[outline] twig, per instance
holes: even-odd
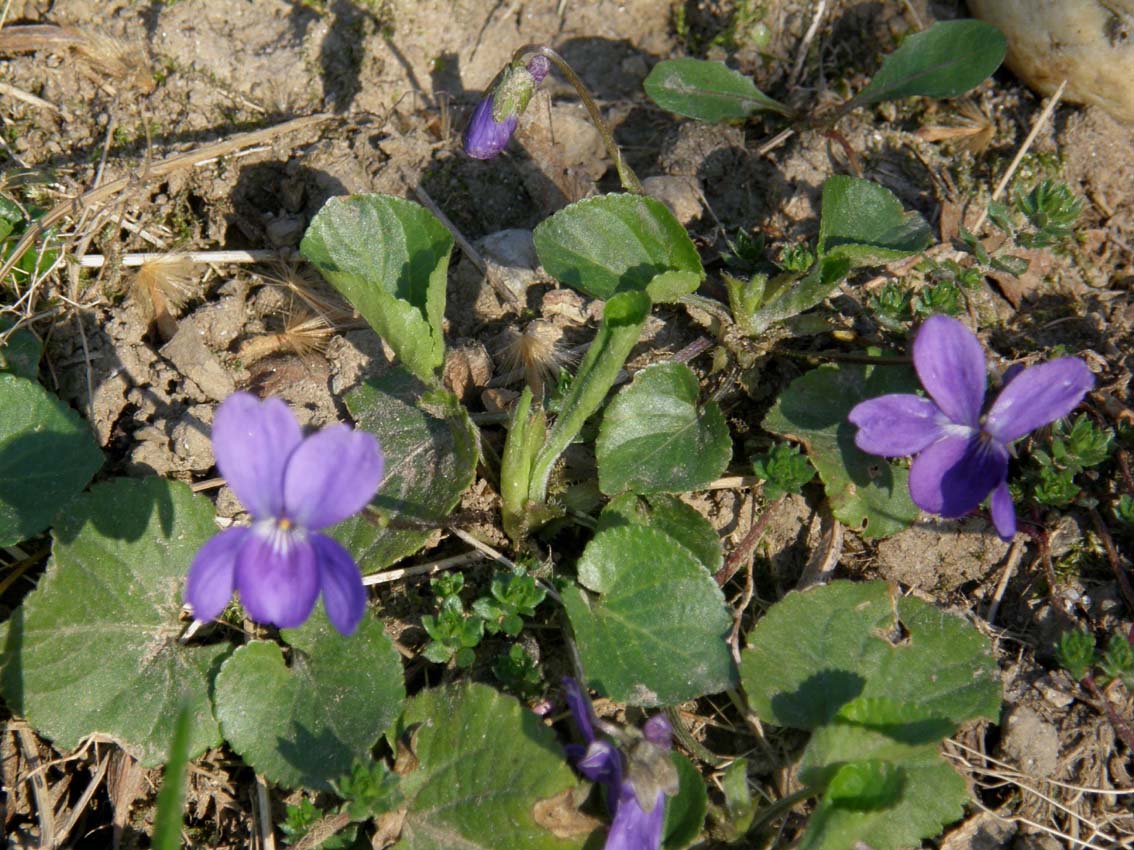
[[[735,575],[743,561],[752,555],[752,552],[777,508],[782,504],[785,497],[781,496],[766,507],[758,519],[750,528],[746,535],[725,561],[724,565],[715,577],[716,583],[722,587]]]
[[[445,570],[464,566],[484,559],[489,556],[479,550],[439,560],[394,570],[387,570],[369,575],[363,577],[363,584],[369,586],[390,583],[414,576],[431,574]]]
[[[1108,559],[1123,597],[1129,610],[1134,614],[1134,588],[1122,565],[1112,537],[1103,520],[1096,508],[1090,508],[1090,513],[1097,532],[1102,540],[1107,553]]]
[[[123,267],[137,267],[147,263],[177,258],[192,263],[234,263],[238,264],[267,262],[279,260],[286,261],[294,258],[291,253],[268,249],[247,250],[192,251],[183,253],[153,252],[127,253],[112,259],[115,263]],[[111,262],[111,258],[98,254],[87,254],[79,259],[78,266],[85,268],[101,268]]]
[[[1030,131],[995,188],[990,199],[990,203],[998,200],[1003,193],[1041,129],[1050,117],[1063,94],[1068,82],[1065,78],[1034,122]],[[973,228],[973,233],[978,236],[988,216],[988,207],[986,204]]]
[[[474,536],[454,526],[447,526],[447,530],[488,557],[490,559],[513,571],[517,569],[516,564],[496,549],[485,543]]]
[[[754,595],[754,558],[746,558],[745,563],[745,586],[741,596],[734,609],[733,616],[733,622],[728,641],[731,653],[735,664],[739,667],[741,660],[739,637],[744,614]]]
[[[193,151],[169,157],[149,167],[143,175],[130,174],[88,191],[78,197],[58,204],[29,227],[0,268],[0,280],[4,280],[30,247],[52,226],[70,213],[84,209],[104,201],[132,185],[135,181],[152,182],[180,170],[191,167],[203,161],[227,154],[239,149],[264,142],[282,134],[303,129],[331,118],[330,114],[317,114],[292,120],[267,128],[238,135],[229,139],[205,145]]]
[[[256,797],[262,850],[275,850],[276,846],[267,786],[262,776],[257,773],[255,778],[256,782]]]
[[[1096,682],[1092,673],[1088,673],[1080,682],[1098,703],[1100,708],[1118,736],[1125,744],[1130,754],[1134,755],[1134,731],[1126,721],[1120,717],[1108,698]]]
[[[1009,582],[1018,567],[1024,552],[1026,537],[1017,537],[1011,546],[1003,568],[1000,580],[990,602],[986,616],[986,620],[990,625],[994,625],[1003,596]]]
[[[798,82],[811,44],[817,32],[826,8],[827,0],[818,0],[811,23],[800,44],[795,61],[787,82],[787,89],[792,90]]]
[[[317,822],[304,834],[303,838],[292,846],[290,850],[312,850],[343,829],[350,824],[351,820],[348,814],[344,812],[329,815]]]
[[[483,258],[477,250],[472,246],[455,225],[433,200],[426,190],[420,186],[414,186],[414,192],[419,201],[430,210],[449,231],[462,251],[481,273],[487,273],[487,267]],[[515,297],[510,292],[505,296],[511,301],[515,301]]]
[[[742,489],[754,486],[764,480],[754,475],[746,476],[726,476],[718,479],[699,489],[708,490],[723,490]]]
[[[842,553],[844,541],[843,524],[836,519],[828,503],[824,501],[819,511],[820,519],[821,537],[820,546],[815,549],[801,573],[795,589],[801,590],[812,585],[827,582],[838,563]]]
[[[25,758],[32,769],[27,780],[31,783],[40,830],[40,846],[51,847],[55,845],[55,825],[53,804],[44,779],[39,767],[40,760],[35,737],[25,728],[19,727],[16,731]]]
[[[109,757],[105,755],[100,759],[98,768],[95,774],[91,779],[80,798],[75,803],[61,828],[56,834],[52,843],[48,847],[57,848],[62,845],[78,823],[79,819],[87,813],[87,806],[104,779],[109,763]]]
[[[34,95],[24,91],[6,83],[0,82],[0,95],[11,97],[36,107],[43,108],[61,115],[66,118],[71,117],[58,107],[53,104]]]

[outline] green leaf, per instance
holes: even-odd
[[[610,496],[627,490],[640,493],[681,492],[697,489],[718,478],[730,461],[732,448],[727,424],[718,405],[711,400],[698,409],[699,382],[692,370],[682,363],[663,363],[650,366],[637,373],[631,385],[623,389],[605,411],[596,444],[596,455],[601,490]]]
[[[655,277],[666,272],[685,272],[702,281],[704,273],[698,253],[685,230],[663,203],[655,199],[631,194],[611,194],[584,199],[559,211],[536,227],[533,238],[538,257],[545,270],[562,283],[595,298],[606,300],[618,292],[646,290]],[[655,285],[655,292],[672,295],[688,283],[688,277],[681,286],[674,286],[671,278]]]
[[[741,663],[741,679],[751,705],[764,722],[809,730],[828,722],[853,699],[872,698],[924,707],[914,718],[898,716],[872,724],[921,743],[917,736],[927,723],[940,738],[940,727],[928,723],[935,718],[957,725],[973,717],[998,718],[1001,690],[998,668],[987,640],[963,619],[945,613],[913,597],[898,598],[897,588],[884,582],[857,583],[839,580],[829,585],[789,594],[770,608],[749,635]],[[879,712],[879,703],[867,703],[856,710]]]
[[[367,516],[358,516],[336,526],[331,533],[352,552],[365,575],[394,563],[419,550],[447,518],[473,480],[479,457],[479,435],[463,407],[448,393],[441,391],[427,392],[427,388],[406,371],[397,367],[356,387],[345,396],[346,407],[359,427],[377,436],[387,460],[385,479],[370,506],[380,513],[380,521],[374,525]]]
[[[278,643],[258,639],[238,648],[224,664],[216,678],[216,712],[226,739],[248,764],[274,782],[284,786],[331,790],[331,783],[350,772],[355,759],[368,760],[370,750],[402,710],[405,694],[400,658],[379,620],[365,616],[354,635],[342,636],[330,625],[320,607],[302,627],[280,633],[291,648],[289,666]]]
[[[817,249],[821,257],[841,256],[849,260],[852,266],[875,265],[915,254],[925,249],[930,240],[930,227],[918,213],[905,211],[896,196],[883,186],[868,180],[842,175],[836,175],[827,179],[823,186],[820,229]]]
[[[36,335],[29,329],[25,327],[17,330],[11,334],[0,348],[0,371],[7,372],[32,380],[37,377],[39,360],[42,354],[42,344]],[[4,317],[0,317],[0,330],[6,330],[13,324]]]
[[[852,263],[848,257],[838,254],[822,257],[813,267],[808,274],[786,288],[777,296],[742,320],[745,332],[752,337],[761,333],[773,324],[793,317],[817,305],[835,291],[850,271]]]
[[[702,514],[673,495],[659,494],[644,496],[628,493],[612,500],[603,510],[598,521],[598,531],[629,525],[636,525],[649,527],[667,534],[690,551],[712,576],[723,567],[723,557],[720,539],[712,525]]]
[[[182,484],[150,477],[143,480],[117,479],[96,486],[70,504],[55,524],[52,560],[38,586],[12,615],[0,640],[0,684],[10,710],[23,715],[61,750],[73,749],[87,735],[98,733],[113,738],[147,767],[160,766],[174,737],[178,707],[187,700],[192,716],[189,751],[192,758],[221,741],[208,693],[216,667],[230,648],[225,644],[186,646],[178,643],[184,576],[198,549],[216,532],[212,503]]]
[[[179,709],[176,716],[173,737],[157,800],[152,841],[153,850],[180,850],[186,782],[186,773],[189,756],[190,735],[192,728],[191,704],[185,703]]]
[[[687,58],[660,61],[648,75],[643,85],[648,96],[664,109],[686,117],[713,123],[731,120],[743,120],[761,112],[769,111],[790,116],[789,108],[759,91],[751,79],[719,62]]]
[[[799,767],[800,782],[810,784],[829,776],[827,791],[817,804],[799,847],[808,850],[852,850],[864,843],[876,850],[895,850],[919,846],[922,839],[937,836],[945,825],[962,817],[968,797],[965,782],[941,756],[937,744],[912,746],[896,741],[879,732],[841,722],[818,728],[812,736]]]
[[[855,107],[913,96],[949,98],[965,93],[989,77],[1003,61],[1007,48],[1005,36],[995,26],[976,20],[967,19],[936,23],[926,31],[909,36],[898,49],[884,59],[882,66],[870,82],[852,101]]]
[[[412,732],[412,748],[418,762],[416,769],[403,778],[401,789],[409,802],[398,850],[568,850],[582,846],[582,840],[559,839],[537,823],[532,810],[538,803],[574,789],[577,783],[553,731],[516,700],[481,684],[464,684],[423,691],[408,702],[401,727]]]
[[[312,221],[301,243],[301,252],[385,340],[414,375],[426,382],[436,382],[435,372],[444,361],[443,318],[449,257],[454,237],[428,210],[410,201],[386,195],[353,195],[330,199]]]
[[[701,833],[707,812],[708,798],[704,780],[696,766],[686,757],[678,753],[670,753],[670,757],[676,768],[679,780],[678,793],[673,797],[667,799],[666,804],[662,846],[667,850],[682,850],[692,844]]]
[[[862,400],[890,393],[913,393],[918,387],[916,376],[909,366],[840,364],[819,367],[797,379],[784,391],[762,423],[765,430],[803,442],[823,482],[835,516],[843,523],[858,530],[868,539],[886,537],[906,528],[917,518],[918,512],[908,493],[908,470],[883,458],[862,452],[854,443],[855,428],[847,419],[850,410]]]
[[[590,686],[615,700],[641,706],[669,705],[732,688],[736,674],[726,640],[733,621],[719,586],[689,550],[661,531],[632,524],[600,532],[588,544],[577,565],[579,583],[593,593],[569,586],[562,594]]]
[[[12,374],[0,374],[0,546],[13,545],[45,529],[61,506],[83,489],[102,463],[102,456],[86,424],[65,404],[34,381]]]

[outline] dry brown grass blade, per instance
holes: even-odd
[[[72,50],[96,71],[110,78],[126,81],[144,93],[150,93],[154,88],[153,76],[146,54],[140,45],[113,37],[97,31],[46,24],[26,24],[5,27],[0,33],[0,54],[22,53],[43,50]]]
[[[228,154],[239,149],[259,144],[284,134],[302,129],[330,119],[332,115],[321,113],[285,122],[271,127],[241,134],[225,140],[205,145],[189,152],[172,156],[151,165],[141,174],[134,174],[111,181],[87,192],[74,199],[58,204],[27,230],[0,269],[0,281],[4,280],[32,245],[51,227],[70,213],[78,213],[87,208],[103,203],[136,183],[149,183],[162,179],[170,174],[203,161]]]

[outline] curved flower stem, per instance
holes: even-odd
[[[803,788],[786,796],[766,807],[761,811],[749,827],[748,833],[756,831],[765,827],[799,803],[820,793],[819,789],[809,786]]]
[[[645,194],[641,184],[634,172],[626,162],[608,124],[602,116],[597,104],[586,86],[563,57],[554,50],[542,44],[528,44],[518,49],[513,55],[513,61],[520,60],[531,54],[537,54],[545,57],[561,72],[576,90],[584,104],[594,124],[599,131],[608,152],[615,164],[621,184],[626,191],[638,194]]]

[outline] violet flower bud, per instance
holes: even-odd
[[[491,90],[479,103],[464,132],[463,143],[465,153],[472,158],[487,160],[495,157],[503,151],[516,128],[519,116],[526,108],[537,86],[546,76],[550,69],[550,61],[545,57],[536,53],[526,61],[518,60],[506,67]]]

